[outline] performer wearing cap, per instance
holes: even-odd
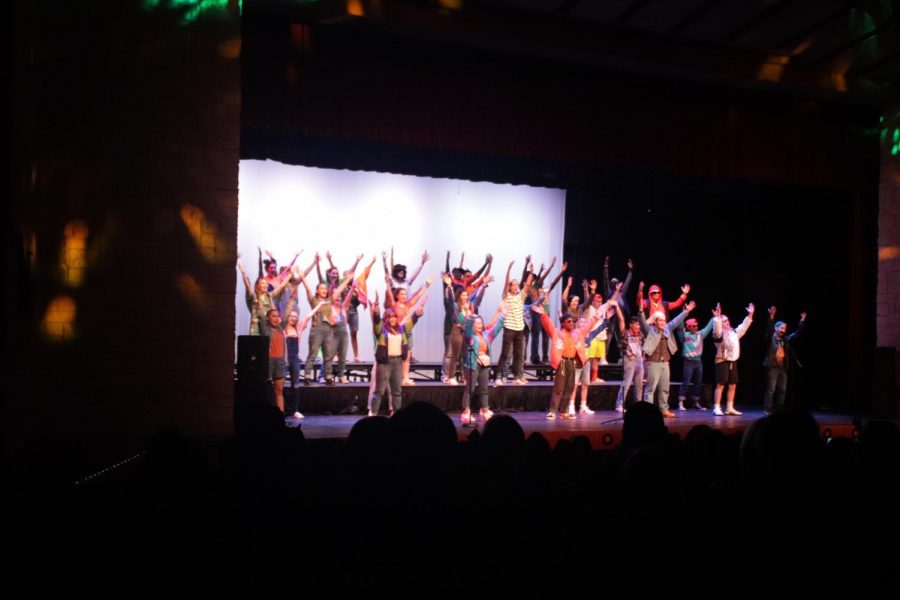
[[[714,319],[714,327],[713,336],[716,341],[716,386],[714,394],[714,409],[713,414],[717,416],[728,415],[739,416],[743,414],[734,408],[734,401],[738,379],[737,361],[740,355],[740,339],[746,332],[751,324],[755,306],[751,303],[746,307],[747,316],[737,328],[732,328],[728,317],[722,314],[720,304],[717,303],[716,307],[713,311]],[[727,407],[724,413],[721,408],[721,397],[725,386],[728,386],[727,397]]]
[[[703,329],[698,331],[698,321],[694,317],[686,320],[683,326],[678,328],[676,332],[681,342],[683,362],[682,381],[679,391],[678,402],[678,410],[685,411],[685,401],[688,397],[688,392],[695,408],[699,410],[706,410],[701,403],[701,390],[703,370],[702,362],[703,342],[713,329],[714,321],[711,317],[709,322]]]
[[[679,309],[686,300],[691,288],[690,284],[686,283],[681,288],[682,292],[678,299],[671,301],[666,301],[662,299],[662,294],[660,286],[655,284],[649,288],[648,297],[646,302],[643,297],[644,282],[640,281],[637,297],[637,307],[640,312],[649,306],[649,314],[653,314],[661,311],[666,319],[669,310]]]
[[[659,389],[658,400],[660,409],[664,417],[669,418],[676,417],[675,413],[669,411],[668,400],[670,380],[670,359],[677,351],[674,330],[684,321],[691,310],[695,307],[695,303],[691,301],[685,305],[683,311],[675,318],[667,324],[665,312],[657,311],[651,314],[649,322],[645,319],[642,309],[638,313],[642,328],[647,332],[645,337],[643,350],[647,361],[647,381],[644,393],[643,401],[652,403],[655,392]]]
[[[584,364],[587,343],[594,327],[602,319],[599,312],[590,320],[586,321],[582,327],[576,328],[576,318],[569,314],[561,315],[561,329],[556,330],[542,306],[533,306],[532,311],[540,315],[541,323],[551,340],[550,349],[550,362],[556,371],[548,419],[557,419],[557,412],[562,419],[574,418],[574,414],[569,414],[564,406],[560,412],[560,399],[565,397],[567,405],[574,389],[577,363]],[[610,302],[615,303],[621,287],[620,283]],[[602,328],[598,328],[593,332],[594,336]]]

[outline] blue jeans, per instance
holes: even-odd
[[[623,360],[624,371],[622,384],[619,390],[616,402],[616,406],[623,406],[628,394],[630,387],[634,386],[635,391],[634,396],[636,401],[641,401],[643,394],[644,362],[642,357],[630,357],[626,356]]]
[[[683,373],[682,382],[679,391],[679,401],[689,398],[695,401],[699,405],[700,401],[703,369],[701,360],[693,360],[685,359],[683,362]],[[690,395],[687,394],[690,387]]]

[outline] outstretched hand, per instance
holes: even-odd
[[[749,303],[747,307],[746,308],[748,315],[752,317],[755,311],[755,307],[753,303]]]
[[[686,283],[681,287],[681,289],[682,293],[686,295],[690,293],[691,288],[690,284]]]
[[[801,321],[805,321],[807,314],[806,312],[801,312],[800,315],[800,319]]]
[[[714,317],[721,317],[721,312],[722,314],[720,302],[719,304],[718,301],[714,309],[712,309],[712,313]]]
[[[696,306],[696,302],[692,300],[685,304],[684,309],[685,312],[690,313]]]
[[[633,270],[634,266],[633,260],[629,258],[627,261],[627,266],[629,270]]]
[[[774,305],[769,307],[768,311],[769,319],[770,319],[774,320],[777,310],[777,309]]]

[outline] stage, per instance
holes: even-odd
[[[546,419],[552,386],[550,381],[532,381],[523,386],[516,385],[490,386],[490,407],[497,414],[509,414],[518,421],[527,435],[533,432],[542,433],[553,446],[558,440],[578,435],[588,436],[594,449],[611,449],[619,446],[624,414],[613,411],[620,381],[589,385],[588,406],[596,413],[592,415],[580,414],[573,420]],[[304,419],[287,418],[289,427],[301,427],[307,439],[342,439],[348,436],[353,425],[367,414],[368,383],[352,383],[332,386],[314,385],[300,387],[300,411],[305,415]],[[714,416],[711,409],[699,410],[692,408],[682,411],[677,410],[678,382],[672,384],[669,398],[671,409],[678,416],[665,420],[669,430],[683,437],[696,425],[704,425],[729,433],[742,432],[764,415],[761,409],[738,408],[743,416]],[[460,415],[463,387],[431,382],[419,382],[414,386],[403,386],[403,405],[418,401],[430,402],[445,411],[455,424],[461,441],[477,428],[460,426]],[[854,426],[852,416],[829,413],[813,413],[824,437],[853,435]],[[705,384],[702,393],[704,407],[712,405],[712,385]],[[383,400],[380,414],[388,416],[388,408]],[[484,427],[479,416],[477,430]],[[628,407],[634,401],[629,393]],[[285,388],[285,394],[291,394],[292,390]]]

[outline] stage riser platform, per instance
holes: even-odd
[[[368,385],[350,383],[331,386],[314,385],[310,386],[298,386],[299,400],[299,410],[305,414],[353,414],[357,412],[365,412],[368,408]],[[535,382],[522,386],[514,385],[490,386],[489,401],[492,410],[509,412],[524,411],[545,411],[549,409],[552,387],[551,382]],[[421,383],[414,386],[403,386],[402,391],[402,401],[404,405],[416,401],[423,401],[434,405],[446,412],[459,411],[462,404],[463,386],[452,386],[436,383]],[[613,410],[620,385],[613,382],[588,386],[588,406],[594,410]],[[707,384],[702,387],[702,403],[708,407],[712,402],[712,385]],[[670,388],[669,403],[673,408],[677,405],[678,385],[673,384]],[[387,400],[383,398],[380,411],[388,413]],[[296,392],[287,386],[284,391],[286,397]],[[634,401],[632,388],[625,405]],[[576,393],[576,405],[580,402],[580,389]],[[477,406],[477,393],[472,400],[473,407]]]

